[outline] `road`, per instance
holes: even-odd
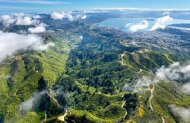
[[[61,106],[51,93],[51,91],[50,89],[48,93],[47,93],[50,98],[52,98],[59,108]]]
[[[126,103],[126,101],[124,101],[122,105],[122,107],[125,111],[126,109],[124,107]],[[124,120],[127,115],[127,111],[126,111],[124,116]],[[124,94],[122,97],[124,98]]]
[[[149,100],[149,105],[151,110],[154,111],[153,107],[152,106],[152,100],[154,96],[154,92],[155,88],[153,84],[151,84],[150,83],[149,88],[151,94]]]
[[[150,83],[149,88],[151,94],[149,100],[149,105],[151,110],[154,111],[154,109],[152,105],[152,100],[154,96],[154,93],[155,87],[152,83],[151,85]],[[165,123],[165,120],[163,116],[161,116],[162,122],[163,123]]]
[[[64,115],[58,117],[58,120],[63,121],[65,123],[67,123],[65,120],[66,115],[67,117],[68,111],[69,110],[66,110]]]

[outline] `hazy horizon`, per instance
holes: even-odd
[[[172,9],[179,10],[190,9],[189,4],[190,6],[190,1],[186,1],[184,0],[180,1],[176,0],[154,0],[156,1],[148,0],[137,1],[131,0],[101,0],[91,1],[85,0],[81,1],[73,0],[0,0],[0,13],[13,13],[17,12],[32,13],[50,13],[54,11],[65,11],[84,10],[91,10],[95,8],[99,8],[103,9],[108,8],[129,8],[148,9],[156,9],[154,10],[163,9]]]

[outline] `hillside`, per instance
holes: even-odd
[[[50,15],[42,14],[39,20],[46,24],[47,31],[37,34],[30,34],[27,29],[33,26],[25,26],[11,25],[2,29],[1,35],[6,34],[10,34],[15,36],[21,35],[22,38],[26,36],[38,38],[42,40],[41,50],[30,47],[22,48],[16,52],[6,55],[0,63],[0,123],[58,123],[62,122],[75,123],[145,123],[180,123],[184,121],[181,110],[190,107],[189,87],[188,83],[190,79],[189,60],[190,56],[188,50],[184,49],[188,43],[184,41],[187,37],[183,34],[183,40],[175,38],[172,34],[166,33],[162,30],[158,30],[151,32],[142,33],[140,32],[128,33],[121,30],[97,25],[96,23],[111,18],[120,17],[121,12],[117,12],[110,13],[89,13],[90,18],[85,20],[78,16],[79,20],[70,20],[65,18],[62,20],[53,20]],[[157,37],[148,37],[157,33]],[[172,36],[173,46],[169,40]],[[144,34],[145,38],[137,37]],[[177,46],[181,43],[185,44]],[[162,36],[157,40],[161,34]]]

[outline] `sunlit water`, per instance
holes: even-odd
[[[103,21],[97,25],[104,26],[115,28],[120,29],[126,32],[127,32],[131,31],[129,29],[131,25],[140,23],[141,21],[146,20],[148,21],[149,25],[146,29],[140,31],[149,31],[156,22],[158,20],[155,18],[112,18],[108,19],[104,21]],[[173,20],[173,21],[165,23],[166,27],[167,25],[176,24],[190,24],[190,20],[174,19]]]

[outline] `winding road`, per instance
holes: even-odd
[[[153,107],[152,106],[152,100],[154,96],[154,92],[155,88],[153,84],[151,84],[150,83],[149,88],[151,94],[149,100],[149,105],[151,110],[154,111]]]
[[[51,93],[51,91],[50,89],[48,93],[47,93],[50,98],[52,98],[59,108],[61,106]]]
[[[149,105],[151,110],[154,111],[154,109],[152,105],[152,100],[154,96],[154,94],[155,86],[152,84],[147,83],[149,86],[148,90],[149,90],[151,94],[149,98]],[[120,56],[121,61],[119,62],[124,66],[125,66],[124,59],[125,53],[122,53]],[[161,116],[162,122],[163,123],[165,123],[165,120],[163,116]],[[125,109],[124,106],[126,102],[125,101],[122,105],[122,108]],[[139,74],[144,70],[140,69],[139,72],[136,72]],[[124,117],[124,119],[127,115],[127,110],[126,113]],[[123,96],[124,98],[124,95]]]
[[[150,83],[149,88],[151,94],[149,100],[149,105],[151,110],[154,111],[154,109],[152,105],[152,100],[154,96],[154,93],[155,87],[152,83],[151,85]],[[162,122],[163,123],[165,123],[165,120],[163,116],[161,116]]]
[[[58,120],[63,122],[66,123],[67,123],[65,120],[66,115],[67,117],[68,111],[69,110],[65,110],[65,111],[64,115],[60,116],[57,118]],[[51,90],[48,90],[50,91],[46,94],[48,94],[50,98],[52,98],[57,105],[58,107],[62,107],[61,106],[51,93]]]
[[[126,101],[124,101],[122,105],[122,107],[125,111],[126,109],[124,107],[126,103]],[[124,116],[124,120],[127,115],[127,111],[126,111]],[[124,95],[123,96],[124,98]]]

